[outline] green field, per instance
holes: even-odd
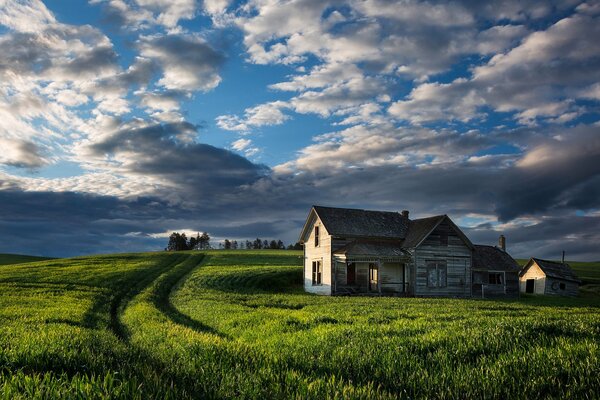
[[[592,298],[568,300],[530,297],[509,301],[355,297],[322,297],[305,294],[301,287],[301,253],[288,251],[217,251],[207,252],[125,254],[76,258],[0,267],[0,398],[155,398],[315,398],[597,398],[600,391],[600,309]]]
[[[0,253],[0,265],[5,265],[25,263],[29,263],[39,261],[43,261],[51,258],[45,257],[41,257],[24,255],[8,254],[4,254]]]

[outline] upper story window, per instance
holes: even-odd
[[[319,226],[315,226],[314,231],[314,238],[315,242],[314,243],[315,247],[318,247],[320,242],[319,230]]]

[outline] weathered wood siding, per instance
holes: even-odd
[[[462,240],[448,223],[444,220],[414,251],[413,257],[416,273],[413,282],[415,296],[436,296],[467,297],[471,296],[471,273],[472,251]],[[427,261],[445,260],[447,268],[447,287],[427,287]]]
[[[381,283],[382,293],[402,293],[404,289],[403,288],[403,282],[405,282],[407,278],[405,274],[404,264],[400,263],[384,262],[382,265],[382,271],[380,275]]]
[[[472,282],[472,297],[482,297],[486,298],[493,297],[519,297],[519,281],[518,272],[506,271],[502,271],[503,273],[504,283],[500,285],[485,283],[489,281],[488,271],[473,271],[473,276],[480,273],[482,278],[482,283],[477,283],[473,277]],[[499,271],[491,271],[494,273]]]
[[[332,291],[331,237],[318,217],[310,229],[310,235],[304,246],[304,285],[305,291],[316,294],[331,295]],[[312,285],[312,261],[320,261],[322,266],[322,281],[321,285]],[[315,247],[315,226],[319,226],[319,246]]]
[[[536,263],[531,263],[526,266],[526,270],[524,274],[519,278],[520,286],[520,293],[526,293],[526,281],[530,279],[534,279],[534,294],[544,294],[546,285],[546,275]]]
[[[579,285],[575,282],[560,279],[556,279],[551,277],[547,277],[545,284],[545,295],[566,296],[570,296],[574,297],[578,296]],[[561,289],[561,284],[563,285],[564,289]]]

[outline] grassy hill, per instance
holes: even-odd
[[[27,263],[48,260],[52,258],[44,257],[30,256],[26,255],[6,254],[0,253],[0,265],[18,264],[23,263]]]
[[[286,251],[217,251],[205,252],[126,254],[75,258],[0,267],[0,398],[300,398],[595,398],[600,391],[600,308],[590,305],[586,298],[561,302],[532,298],[511,301],[313,296],[302,292],[301,252]]]

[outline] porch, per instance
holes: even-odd
[[[410,280],[408,264],[411,260],[410,254],[403,250],[397,242],[366,242],[354,242],[334,252],[332,261],[333,273],[333,294],[342,295],[364,294],[369,295],[412,295],[409,285]]]

